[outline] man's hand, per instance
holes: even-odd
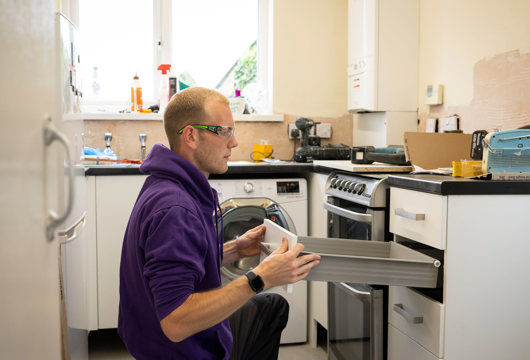
[[[236,239],[225,243],[223,247],[223,265],[231,263],[239,259],[260,254],[260,244],[263,239],[266,229],[265,225],[261,225],[249,230]]]
[[[243,235],[236,239],[236,245],[237,251],[239,258],[243,258],[252,256],[260,254],[260,244],[263,239],[266,229],[265,225],[260,225],[256,227],[247,231]]]
[[[298,242],[292,249],[288,250],[288,240],[283,237],[281,246],[270,255],[254,269],[255,273],[261,276],[265,284],[265,289],[276,286],[291,284],[303,279],[308,275],[311,269],[320,263],[321,256],[316,254],[300,255],[305,246]]]

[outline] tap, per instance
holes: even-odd
[[[147,134],[143,133],[138,135],[140,136],[139,137],[141,145],[141,158],[142,162],[145,158],[146,156],[146,142]]]
[[[110,150],[110,147],[112,139],[112,134],[110,133],[105,133],[104,138],[105,138],[106,148]]]

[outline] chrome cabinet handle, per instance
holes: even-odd
[[[65,244],[70,242],[76,239],[84,227],[86,223],[86,210],[81,217],[71,226],[65,230],[57,231],[57,236],[61,239],[59,240],[61,244]]]
[[[54,125],[50,116],[46,116],[45,123],[43,131],[44,143],[46,147],[51,145],[53,142],[58,141],[64,146],[67,162],[68,174],[68,189],[66,209],[62,215],[57,214],[53,209],[48,210],[46,222],[46,236],[48,241],[52,241],[54,238],[54,233],[56,229],[70,214],[73,208],[74,196],[74,171],[69,148],[69,142],[66,136],[59,131]]]
[[[355,211],[346,210],[338,206],[331,204],[328,202],[324,202],[323,207],[328,211],[334,214],[353,220],[361,222],[371,223],[372,221],[372,215],[370,214],[365,214],[354,212]]]
[[[393,310],[403,317],[404,319],[410,323],[415,324],[422,324],[423,322],[423,317],[421,316],[414,316],[406,311],[403,306],[403,304],[394,304],[393,306]]]
[[[425,220],[425,214],[419,214],[407,211],[404,209],[400,208],[396,208],[394,212],[396,214],[395,215],[409,219],[417,221]]]

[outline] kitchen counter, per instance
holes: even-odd
[[[397,187],[424,192],[442,195],[470,195],[493,194],[530,194],[530,181],[505,181],[481,180],[441,175],[398,173],[406,171],[405,167],[397,166],[390,166],[390,170],[382,170],[380,165],[362,165],[364,171],[347,161],[316,161],[312,163],[299,163],[292,161],[280,161],[256,163],[245,161],[228,162],[228,171],[224,174],[211,174],[210,179],[217,179],[239,177],[251,178],[284,177],[299,177],[311,172],[326,172],[332,170],[339,170],[353,172],[380,172],[389,173],[388,184]],[[139,165],[94,165],[85,167],[85,175],[96,175],[100,176],[111,175],[140,175]]]
[[[292,161],[279,161],[256,163],[248,161],[235,161],[233,162],[228,162],[228,171],[224,174],[211,174],[210,179],[232,177],[235,175],[243,175],[248,178],[269,176],[273,177],[279,175],[286,176],[295,175],[299,176],[313,170],[313,163],[299,163]],[[85,167],[85,175],[140,175],[139,165],[93,165]]]
[[[411,165],[406,166],[387,164],[376,162],[369,164],[354,164],[349,160],[315,160],[313,163],[315,169],[324,168],[349,172],[360,173],[410,173],[413,169]]]
[[[424,192],[442,195],[491,195],[502,194],[506,195],[513,194],[530,194],[530,181],[506,181],[484,180],[473,179],[440,175],[422,174],[391,174],[388,178],[388,184],[391,186]]]

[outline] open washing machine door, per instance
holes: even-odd
[[[223,230],[223,243],[234,239],[245,233],[246,231],[262,224],[264,219],[267,218],[291,232],[296,234],[296,229],[294,224],[288,214],[279,204],[268,198],[232,198],[220,204],[222,212]],[[258,265],[261,257],[257,255],[252,257],[241,259],[221,267],[221,278],[223,285],[241,276]],[[219,226],[219,237],[221,234],[221,227]]]

